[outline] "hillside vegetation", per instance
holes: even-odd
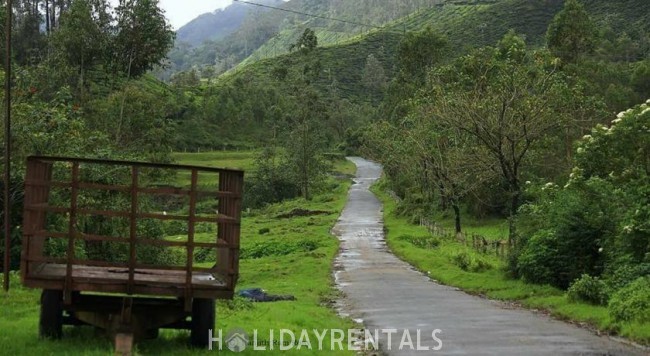
[[[219,74],[237,65],[252,54],[254,58],[265,58],[288,53],[290,44],[295,42],[306,28],[312,28],[317,31],[322,44],[335,44],[368,31],[374,26],[379,26],[423,8],[433,5],[439,1],[421,0],[395,1],[389,0],[371,0],[351,1],[329,0],[325,1],[313,0],[291,0],[278,6],[291,12],[275,10],[265,11],[253,5],[234,4],[230,6],[246,6],[255,11],[241,25],[237,31],[223,39],[215,41],[208,41],[196,48],[185,47],[179,42],[169,55],[173,69],[158,73],[160,77],[166,79],[174,72],[193,69],[200,71],[207,71],[207,75]],[[306,14],[329,18],[337,18],[345,21],[331,21],[300,14]],[[267,4],[263,1],[249,1],[253,3]]]
[[[449,59],[464,53],[471,49],[495,43],[511,29],[524,36],[529,46],[538,47],[544,44],[546,30],[553,17],[562,7],[563,0],[530,1],[522,0],[501,0],[480,2],[444,2],[430,8],[424,8],[406,17],[392,22],[379,29],[373,29],[368,33],[345,38],[319,28],[314,29],[321,45],[312,56],[319,59],[323,70],[318,82],[321,88],[326,88],[334,82],[343,97],[362,101],[369,100],[368,90],[363,85],[362,76],[368,55],[373,54],[382,65],[388,78],[392,78],[396,67],[397,49],[406,32],[420,30],[428,26],[434,30],[446,35],[450,43]],[[585,1],[585,6],[594,20],[599,26],[617,34],[626,33],[632,36],[647,34],[650,25],[646,20],[649,11],[635,11],[631,9],[644,9],[643,0],[630,0],[613,2],[601,0]],[[294,55],[284,55],[276,58],[254,63],[281,48],[287,48],[296,41],[297,34],[284,32],[269,41],[243,63],[248,64],[241,67],[231,76],[254,77],[264,81],[271,80],[273,70],[279,66],[294,67],[304,60]],[[228,75],[224,80],[231,80]]]

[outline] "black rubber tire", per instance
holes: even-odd
[[[41,296],[41,302],[39,326],[39,335],[41,338],[60,339],[62,336],[63,314],[63,293],[59,290],[43,290]]]
[[[216,314],[215,307],[215,299],[208,299],[194,298],[192,305],[191,325],[190,342],[193,347],[207,349],[210,343],[209,336],[209,329],[214,331]]]
[[[153,340],[158,338],[159,336],[159,329],[157,328],[153,329],[149,329],[145,331],[145,335],[143,337],[144,340]]]

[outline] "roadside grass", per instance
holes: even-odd
[[[529,309],[541,310],[559,319],[587,326],[599,331],[622,336],[640,344],[650,345],[650,323],[637,323],[617,324],[610,317],[606,307],[577,302],[569,302],[565,292],[552,286],[531,284],[521,280],[509,278],[505,271],[505,261],[494,255],[477,252],[470,246],[466,246],[454,240],[432,237],[425,227],[410,224],[407,218],[398,216],[396,212],[397,204],[392,197],[385,192],[380,181],[371,189],[383,203],[387,245],[396,255],[433,279],[445,285],[457,287],[471,294],[483,296],[492,299],[514,302]],[[500,222],[496,221],[496,227],[490,227],[490,223],[476,223],[475,228],[477,233],[487,234],[491,231],[499,231]],[[429,245],[422,245],[419,241],[430,241]]]
[[[197,166],[243,170],[250,173],[254,167],[255,151],[213,151],[215,152],[193,153],[172,153],[172,159],[179,164]],[[176,172],[176,175],[173,184],[177,186],[189,186],[191,179],[191,172],[187,171]],[[206,183],[215,180],[210,174],[199,174],[199,181],[202,187],[208,188],[217,184]]]
[[[503,219],[495,218],[477,219],[462,215],[461,218],[462,231],[466,234],[477,234],[482,236],[491,241],[507,239],[508,233],[508,222]],[[440,226],[451,231],[455,231],[455,222],[453,216],[449,216],[448,214],[441,214],[434,217],[434,221]]]
[[[230,168],[244,170],[248,171],[254,169],[254,161],[255,151],[213,151],[215,152],[193,153],[183,153],[177,152],[172,154],[172,158],[180,164],[202,166],[224,168]]]
[[[262,288],[271,294],[289,294],[295,296],[297,300],[268,303],[253,303],[241,298],[217,303],[217,329],[221,329],[225,339],[230,330],[241,328],[251,336],[256,329],[259,342],[269,341],[269,330],[275,330],[274,339],[279,339],[280,329],[293,330],[298,338],[302,329],[310,331],[311,351],[305,347],[282,352],[288,354],[315,354],[324,352],[318,350],[318,342],[311,330],[351,329],[357,326],[350,320],[339,316],[332,307],[339,294],[333,286],[332,262],[338,250],[339,241],[329,233],[344,206],[351,180],[330,178],[329,183],[332,188],[308,201],[297,199],[269,206],[264,209],[244,214],[242,221],[241,246],[243,254],[249,251],[249,257],[240,259],[240,275],[237,290],[249,288]],[[25,288],[20,285],[18,276],[14,275],[10,292],[0,294],[0,354],[27,355],[109,355],[113,353],[113,341],[90,327],[65,327],[63,339],[56,341],[38,339],[39,291]],[[188,346],[189,332],[162,329],[159,338],[136,344],[135,354],[146,355],[210,355],[218,352],[192,349]],[[307,217],[278,218],[278,215],[289,213],[295,208],[323,211],[328,213]],[[199,156],[183,156],[182,163],[199,162],[208,157],[213,162],[220,162],[217,154],[210,153]],[[352,355],[347,351],[329,351],[331,339],[328,332],[322,344],[329,354]],[[339,162],[340,175],[353,172],[354,164]],[[214,238],[214,233],[201,233],[196,236],[197,240],[207,241]],[[259,354],[248,347],[241,355]],[[267,352],[274,354],[280,352],[275,344],[275,350]],[[224,349],[220,354],[236,354]],[[347,345],[347,338],[342,345]]]

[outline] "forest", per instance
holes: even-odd
[[[398,197],[395,214],[415,226],[427,219],[450,226],[456,239],[463,239],[477,224],[498,221],[507,251],[495,278],[554,288],[569,300],[606,309],[603,330],[650,344],[650,26],[645,1],[565,0],[534,3],[522,0],[484,1],[289,1],[289,8],[343,19],[360,12],[357,22],[367,27],[265,12],[244,21],[242,30],[191,49],[178,42],[156,0],[121,0],[114,9],[108,0],[20,0],[9,14],[3,7],[0,17],[14,16],[12,52],[13,164],[11,187],[13,200],[12,267],[17,267],[20,256],[21,203],[25,157],[35,154],[173,162],[175,154],[214,151],[254,151],[254,164],[246,179],[244,208],[258,210],[297,198],[308,202],[331,189],[332,161],[355,154],[380,162],[385,172],[378,189]],[[455,255],[449,263],[470,271],[483,256]]]

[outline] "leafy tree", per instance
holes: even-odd
[[[169,118],[174,108],[173,103],[168,93],[162,93],[144,89],[140,83],[132,82],[119,91],[114,92],[107,98],[99,99],[90,103],[88,121],[93,128],[105,133],[115,145],[125,151],[133,151],[159,158],[164,161],[171,150],[171,145],[173,141],[173,126]]]
[[[635,90],[639,93],[642,98],[650,97],[650,59],[647,59],[636,64],[636,68],[633,73],[631,78],[632,84]]]
[[[315,33],[311,28],[307,28],[300,37],[295,44],[290,45],[290,51],[297,50],[303,53],[308,53],[314,50],[318,45],[318,39]]]
[[[387,83],[387,78],[382,64],[373,54],[369,54],[366,61],[363,72],[362,77],[362,81],[365,86],[369,89],[378,92],[382,92],[385,90]]]
[[[255,170],[253,178],[249,180],[246,185],[246,191],[244,205],[248,207],[258,208],[268,204],[279,202],[286,199],[294,198],[300,195],[300,187],[292,180],[291,171],[281,156],[278,149],[271,145],[263,149],[257,156],[255,160]]]
[[[549,26],[546,34],[548,47],[554,55],[569,63],[575,63],[584,55],[590,53],[595,49],[596,39],[596,34],[595,27],[583,5],[579,0],[566,0],[564,7],[555,17]]]
[[[320,119],[323,113],[322,102],[318,94],[308,87],[301,89],[298,95],[298,108],[290,124],[292,128],[284,145],[288,165],[293,173],[294,179],[300,188],[303,197],[307,200],[311,199],[311,191],[321,183],[327,167],[322,155],[325,144]]]
[[[93,9],[90,0],[74,0],[69,10],[61,18],[58,30],[54,33],[52,42],[69,65],[78,68],[78,89],[82,99],[84,95],[85,77],[85,72],[97,64],[99,60],[104,59],[105,51],[109,41],[108,23],[102,23],[102,19],[107,20],[107,7],[100,8],[96,19],[93,15]]]
[[[431,101],[429,106],[431,114],[442,126],[468,136],[472,143],[472,161],[501,177],[509,198],[509,212],[511,217],[510,242],[514,245],[515,235],[514,217],[521,202],[522,186],[522,175],[532,151],[544,144],[549,136],[559,129],[567,119],[562,109],[563,103],[567,102],[568,90],[561,76],[550,63],[550,59],[542,56],[522,55],[525,50],[523,40],[513,41],[508,35],[498,48],[484,48],[458,60],[453,64],[433,72],[428,95]]]
[[[45,43],[45,37],[40,31],[40,26],[42,17],[35,5],[37,1],[24,1],[13,4],[16,8],[13,31],[13,56],[18,64],[25,65],[36,63],[40,61],[44,51]]]
[[[433,31],[431,27],[418,32],[409,32],[401,42],[398,50],[397,59],[400,75],[405,79],[420,84],[424,83],[426,76],[426,72],[433,66],[439,62],[446,52],[449,45],[448,41],[445,36]]]
[[[409,32],[401,42],[398,49],[397,60],[397,74],[389,86],[386,97],[382,106],[382,111],[388,113],[391,118],[396,119],[405,116],[408,111],[408,101],[424,84],[426,80],[426,74],[429,69],[440,62],[447,50],[449,45],[448,40],[442,35],[428,27],[420,32]]]
[[[121,0],[119,5],[116,9],[116,35],[110,51],[114,54],[113,63],[116,69],[130,77],[138,77],[155,66],[160,65],[173,45],[175,34],[165,17],[163,12],[158,5],[158,0]]]

